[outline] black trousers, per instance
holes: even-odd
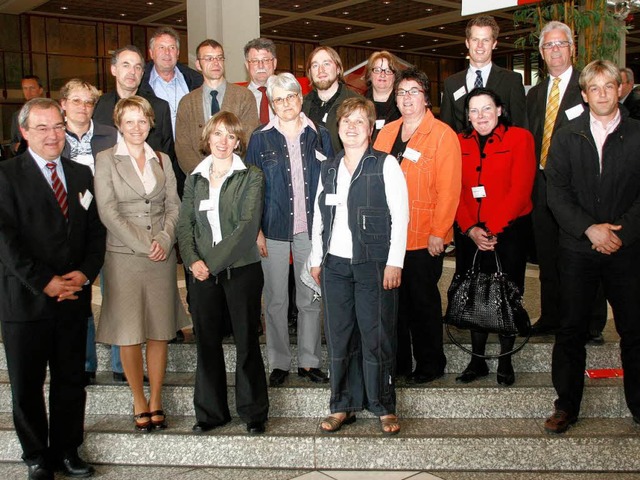
[[[75,451],[83,443],[85,404],[86,398],[84,378],[84,368],[87,326],[86,315],[61,316],[29,322],[2,322],[2,330],[13,399],[13,418],[17,434],[23,450],[23,458],[27,464],[59,459],[64,453]],[[48,364],[50,373],[49,404],[49,421],[47,415],[43,389]]]
[[[442,274],[444,254],[433,258],[426,249],[406,251],[399,297],[397,366],[397,371],[401,374],[410,373],[412,368],[412,351],[416,362],[416,373],[428,375],[442,373],[445,368],[447,360],[444,354],[443,343],[443,331],[441,297],[438,287],[438,282]]]
[[[398,301],[398,289],[384,290],[383,285],[385,263],[372,261],[353,265],[350,260],[328,254],[322,268],[322,283],[325,333],[329,351],[331,396],[330,403],[331,412],[351,412],[366,409],[378,416],[395,413],[396,403],[394,366],[396,343],[396,321]]]
[[[552,213],[547,204],[546,191],[546,179],[543,170],[537,170],[533,196],[534,207],[531,216],[532,220],[537,260],[539,267],[539,272],[541,303],[541,318],[546,323],[559,326],[561,322],[561,295],[559,263],[559,227]],[[590,330],[594,332],[602,332],[607,320],[607,306],[601,286],[590,300],[591,308],[585,311],[590,326]]]
[[[215,425],[227,423],[231,417],[227,400],[227,382],[222,343],[224,332],[223,312],[225,300],[229,310],[237,355],[235,381],[236,410],[244,422],[266,421],[269,407],[265,369],[259,345],[258,328],[260,318],[263,277],[261,264],[258,262],[242,267],[231,269],[229,277],[225,271],[215,277],[211,276],[205,281],[194,281],[191,291],[192,297],[191,311],[196,332],[197,360],[194,402],[197,421]]]
[[[601,283],[604,287],[604,293],[612,308],[617,331],[621,338],[620,344],[622,365],[624,370],[624,388],[627,405],[634,417],[640,415],[640,245],[637,243],[609,256],[593,252],[578,252],[565,249],[560,250],[560,263],[563,311],[561,326],[556,336],[552,360],[552,380],[559,398],[555,401],[556,408],[578,416],[583,392],[586,357],[585,345],[588,339],[589,325],[586,319],[591,303],[588,301],[594,297]]]

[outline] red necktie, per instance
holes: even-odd
[[[65,218],[68,220],[68,206],[67,193],[57,173],[56,168],[56,163],[52,162],[47,162],[46,167],[51,171],[52,185],[53,190],[57,201],[60,207]]]
[[[269,108],[268,101],[266,93],[266,87],[261,86],[257,88],[262,94],[260,105],[260,110],[259,114],[260,118],[260,123],[265,124],[269,123]]]

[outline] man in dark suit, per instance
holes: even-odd
[[[35,75],[27,75],[22,78],[21,83],[23,94],[26,102],[34,98],[38,98],[44,96],[44,91],[42,83],[39,77]],[[18,123],[19,110],[12,114],[10,151],[13,156],[18,155],[24,152],[27,148],[27,144],[21,134]]]
[[[546,169],[548,203],[560,226],[559,247],[560,283],[563,312],[552,355],[552,381],[557,394],[554,414],[545,421],[544,428],[549,433],[562,433],[578,420],[583,391],[589,325],[586,320],[594,297],[602,282],[613,311],[616,328],[620,335],[621,360],[624,371],[624,390],[626,402],[635,422],[640,424],[640,323],[638,319],[640,308],[640,185],[638,178],[640,171],[640,123],[619,108],[620,78],[618,69],[611,61],[595,60],[585,67],[579,79],[583,99],[588,103],[588,110],[555,133],[551,142]]]
[[[541,317],[533,327],[533,334],[539,335],[553,332],[559,327],[561,318],[561,306],[558,261],[559,243],[559,227],[547,204],[546,176],[544,171],[550,142],[557,130],[582,114],[586,109],[580,90],[578,81],[580,72],[574,69],[572,65],[574,46],[572,34],[568,26],[560,22],[553,21],[546,24],[541,33],[539,51],[544,60],[549,74],[545,80],[530,89],[526,99],[528,126],[534,137],[538,167],[532,197],[534,207],[532,213],[532,218],[541,289]],[[606,322],[607,308],[601,289],[595,301],[590,321],[592,337],[599,343],[603,342],[601,333]],[[551,91],[557,78],[558,90],[558,105],[555,122],[547,121],[549,139],[545,142],[545,122],[548,102],[551,97]]]
[[[499,95],[507,110],[514,125],[522,127],[526,126],[525,101],[525,96],[522,76],[518,73],[507,70],[492,63],[492,50],[496,48],[500,28],[492,16],[479,16],[469,21],[466,28],[466,44],[470,58],[469,68],[448,77],[444,83],[444,90],[440,112],[440,119],[458,133],[464,129],[465,123],[464,105],[468,92],[477,87],[484,87],[492,90]]]
[[[629,116],[637,120],[640,120],[640,92],[634,89],[634,72],[629,68],[620,68],[620,73],[622,82],[621,87],[620,103],[629,111]]]
[[[103,263],[105,248],[105,230],[100,221],[92,194],[92,174],[88,167],[60,157],[65,143],[65,127],[61,107],[51,99],[38,98],[27,102],[21,111],[18,122],[29,147],[26,153],[0,164],[0,292],[0,318],[12,391],[14,424],[23,450],[23,458],[29,467],[29,478],[35,480],[53,480],[53,469],[60,469],[69,476],[86,477],[93,474],[93,468],[79,457],[77,449],[83,443],[85,398],[84,377],[85,343],[87,331],[87,318],[90,314],[91,284]],[[47,367],[50,371],[49,418],[48,423],[43,391]]]

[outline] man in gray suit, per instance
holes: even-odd
[[[444,83],[444,91],[439,118],[457,132],[461,132],[465,125],[464,105],[468,92],[477,87],[484,87],[492,90],[499,95],[505,106],[514,125],[523,127],[526,125],[525,98],[522,76],[518,73],[507,70],[496,65],[492,61],[492,52],[496,47],[500,28],[492,16],[480,16],[469,20],[466,29],[466,43],[470,61],[469,68],[448,77]]]
[[[211,116],[221,110],[232,112],[240,119],[247,142],[252,131],[259,125],[258,112],[255,99],[252,93],[247,89],[226,81],[224,65],[225,60],[224,51],[222,45],[213,39],[206,39],[197,46],[196,53],[196,67],[204,76],[204,84],[183,97],[178,108],[176,123],[176,152],[181,169],[188,176],[204,157],[199,148],[201,134],[204,126]]]

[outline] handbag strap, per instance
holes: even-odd
[[[446,332],[448,336],[452,343],[465,352],[475,357],[482,359],[488,360],[493,359],[497,359],[508,356],[512,355],[518,352],[527,344],[530,339],[531,335],[531,327],[526,337],[523,339],[522,343],[512,349],[511,351],[494,355],[480,355],[465,347],[461,343],[456,340],[450,330],[450,326],[447,324],[445,324]]]
[[[493,253],[496,261],[497,271],[498,274],[502,274],[502,269],[500,260],[498,255],[496,251],[494,249]],[[476,263],[478,255],[481,249],[477,248],[475,253],[473,259],[471,270],[476,272]]]

